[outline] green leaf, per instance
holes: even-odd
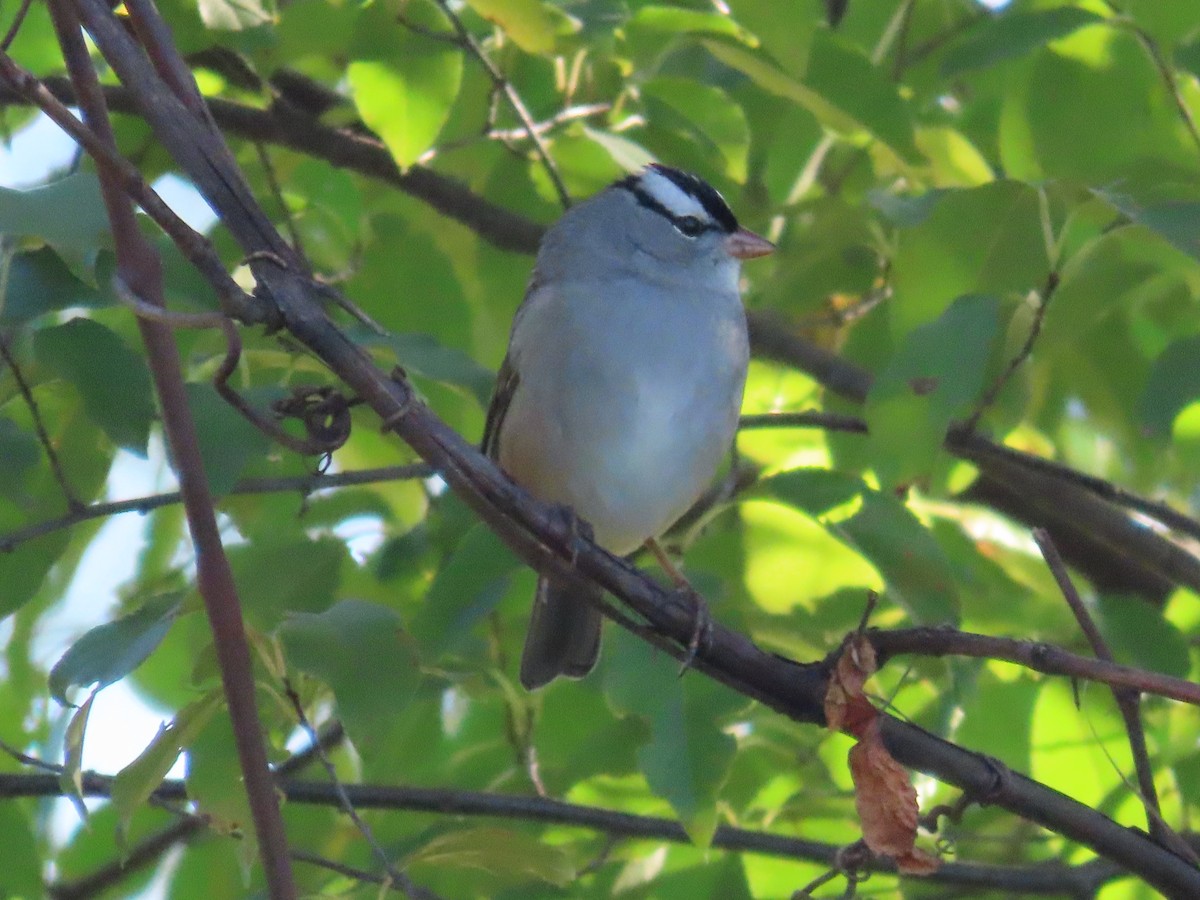
[[[1186,407],[1200,397],[1200,334],[1173,341],[1153,363],[1146,385],[1139,400],[1137,412],[1138,418],[1149,435],[1161,439],[1169,439],[1176,416]]]
[[[512,574],[520,568],[520,564],[497,536],[487,526],[477,523],[468,530],[454,550],[439,568],[422,604],[411,624],[413,634],[423,651],[433,660],[472,636],[475,625],[492,611],[508,589]]]
[[[166,776],[181,752],[189,746],[224,701],[222,690],[217,688],[191,703],[179,712],[171,723],[162,726],[155,737],[136,759],[118,773],[113,780],[110,799],[120,814],[118,829],[119,841],[126,830],[133,814],[150,796]]]
[[[4,587],[0,593],[0,619],[21,608],[33,598],[49,573],[68,547],[69,535],[64,531],[55,534],[51,534],[21,545],[20,552],[0,553],[0,584]]]
[[[1021,58],[1049,42],[1068,35],[1084,26],[1104,21],[1097,13],[1074,6],[1067,6],[1048,9],[1024,11],[1015,9],[1004,11],[989,18],[984,25],[974,27],[948,49],[942,59],[941,68],[943,76],[953,77],[967,71],[989,67],[1011,59]]]
[[[560,848],[548,845],[534,836],[495,827],[462,828],[437,836],[407,856],[406,866],[427,867],[432,873],[442,873],[444,869],[463,868],[479,869],[496,876],[521,880],[534,879],[563,888],[573,881],[576,874],[569,855]]]
[[[31,433],[21,428],[10,419],[0,416],[0,459],[5,463],[0,468],[0,496],[17,498],[24,493],[23,489],[26,476],[30,469],[36,466],[41,456],[41,447],[36,437]]]
[[[885,583],[887,595],[901,604],[917,624],[957,623],[959,611],[958,591],[952,567],[935,538],[906,506],[889,494],[874,491],[852,476],[820,469],[795,469],[767,478],[759,487],[762,493],[803,510],[818,519],[829,532],[875,566]]]
[[[1180,201],[1143,205],[1133,198],[1111,190],[1095,189],[1093,193],[1104,200],[1131,220],[1149,229],[1164,239],[1174,247],[1196,260],[1200,260],[1200,202]]]
[[[0,896],[16,900],[31,899],[44,895],[45,887],[42,876],[43,858],[35,838],[33,827],[32,807],[10,801],[0,805],[0,834],[4,834],[4,864],[0,869]]]
[[[1038,194],[1034,188],[1018,182],[1002,181],[975,188],[943,191],[925,220],[900,232],[898,249],[893,260],[894,301],[888,305],[893,337],[901,339],[917,326],[938,317],[957,297],[967,294],[1002,294],[1012,291],[1023,293],[1043,285],[1050,267],[1042,231]]]
[[[787,71],[800,76],[806,71],[814,35],[825,28],[824,16],[825,0],[790,0],[786,4],[763,3],[759,0],[731,0],[727,5],[732,13],[731,18],[742,26],[749,29],[775,62]],[[742,40],[748,44],[754,42],[748,37]]]
[[[656,102],[674,114],[668,120],[658,124],[678,128],[685,139],[706,150],[720,161],[722,170],[735,181],[744,182],[747,176],[747,162],[750,139],[749,130],[744,111],[723,90],[683,78],[659,77],[642,86],[642,94],[650,103],[652,110]]]
[[[35,236],[42,239],[72,263],[90,273],[99,249],[112,246],[108,218],[95,173],[78,172],[54,181],[42,187],[26,190],[0,189],[0,233],[17,236]]]
[[[859,51],[819,31],[814,37],[806,80],[801,82],[782,70],[762,53],[728,41],[709,39],[703,41],[705,47],[720,61],[744,73],[765,90],[790,100],[808,110],[823,124],[840,134],[849,135],[866,132],[877,139],[902,160],[915,163],[921,157],[915,143],[913,125],[906,105],[888,78]]]
[[[768,92],[797,104],[810,112],[824,125],[841,134],[852,134],[861,129],[860,123],[830,100],[783,70],[764,54],[742,45],[723,40],[705,39],[703,44],[713,56],[726,65],[746,75],[757,85]]]
[[[397,361],[404,369],[437,382],[463,390],[486,408],[490,400],[495,377],[494,373],[479,364],[461,350],[446,346],[428,334],[392,333],[383,336],[363,331],[356,333],[359,344],[389,347],[396,355]]]
[[[1185,679],[1190,677],[1191,665],[1189,636],[1163,617],[1160,609],[1137,597],[1102,595],[1097,601],[1095,610],[1101,631],[1118,662]]]
[[[182,602],[179,593],[169,593],[153,598],[136,610],[114,621],[100,625],[88,631],[68,649],[50,671],[49,686],[53,697],[64,705],[70,705],[66,697],[66,690],[72,686],[87,687],[95,684],[97,691],[123,678],[143,662],[165,637]]]
[[[831,531],[857,550],[877,568],[887,584],[887,595],[904,607],[916,624],[958,624],[959,599],[952,569],[936,540],[907,507],[890,495],[872,492],[864,495],[862,509],[852,517],[836,524]]]
[[[210,831],[236,838],[237,852],[247,871],[255,862],[258,846],[241,772],[236,740],[227,709],[220,709],[212,716],[189,747],[187,758],[186,785],[188,798],[196,804],[200,813],[206,817]]]
[[[628,28],[670,33],[711,34],[727,36],[749,44],[757,43],[753,36],[738,24],[733,17],[718,13],[672,6],[648,5],[638,9],[626,24]]]
[[[144,457],[151,425],[156,415],[149,372],[143,358],[134,353],[115,333],[99,323],[86,318],[73,318],[65,324],[40,330],[34,335],[34,348],[38,363],[57,376],[73,384],[83,400],[86,415],[109,436],[113,443]]]
[[[585,126],[580,130],[590,141],[599,146],[616,165],[620,171],[627,172],[635,171],[655,160],[652,153],[638,143],[625,136],[616,134],[606,130]],[[605,183],[614,179],[605,174]],[[555,146],[560,147],[564,143],[560,141]]]
[[[200,451],[211,492],[216,498],[226,494],[233,488],[249,464],[264,457],[270,448],[270,441],[265,434],[248,421],[219,395],[211,383],[187,383],[188,405],[195,423]],[[260,399],[261,390],[242,393],[248,403],[266,409],[266,403]]]
[[[82,769],[82,755],[87,725],[94,699],[98,691],[93,691],[72,715],[64,734],[64,761],[59,777],[59,782],[64,792],[73,805],[81,820],[87,822],[87,810],[83,802]]]
[[[270,23],[275,17],[260,0],[198,0],[199,13],[206,27],[220,31],[238,31]]]
[[[678,678],[676,664],[646,643],[622,631],[610,633],[602,676],[606,696],[617,715],[642,717],[650,723],[651,737],[637,752],[638,763],[653,793],[669,802],[694,841],[707,846],[717,825],[717,800],[736,751],[736,741],[722,730],[723,724],[746,705],[745,699],[709,679],[693,677]]]
[[[958,298],[939,318],[912,331],[871,387],[864,410],[869,430],[867,441],[882,486],[889,488],[929,475],[952,421],[966,413],[981,393],[989,360],[1000,334],[1000,304],[996,297],[971,295]]]
[[[1171,166],[1185,166],[1186,178],[1195,179],[1195,148],[1168,91],[1161,90],[1161,76],[1135,35],[1123,29],[1094,26],[1082,29],[1054,47],[1036,54],[1023,96],[1025,120],[1040,174],[1097,185],[1134,177],[1158,184]]]
[[[558,35],[571,33],[578,30],[578,23],[559,9],[538,0],[467,0],[470,7],[483,18],[500,26],[523,51],[532,54],[547,53],[553,49]]]
[[[110,304],[111,300],[95,288],[76,277],[59,254],[49,247],[42,247],[32,251],[13,254],[9,262],[6,287],[0,306],[0,324],[22,324],[45,313],[75,307],[97,307]]]
[[[324,682],[334,691],[339,715],[359,752],[373,754],[386,752],[380,742],[415,693],[421,677],[416,653],[395,612],[380,605],[354,600],[343,600],[320,614],[296,614],[283,623],[279,632],[289,663]]]
[[[826,31],[819,31],[814,35],[806,78],[808,86],[856,121],[860,127],[882,142],[906,162],[914,163],[920,160],[921,155],[915,143],[911,112],[890,77],[858,48],[842,41]]]
[[[386,3],[377,3],[364,11],[356,32],[353,50],[354,56],[346,71],[352,98],[364,122],[379,135],[402,170],[408,169],[431,146],[447,120],[461,81],[463,54],[457,47],[413,33],[397,24]],[[415,0],[405,5],[404,16],[416,25],[441,31],[449,28],[445,20],[432,4]]]
[[[245,608],[248,619],[264,629],[273,629],[288,611],[319,611],[332,603],[341,580],[342,567],[349,555],[342,540],[327,537],[313,540],[281,541],[277,543],[260,542],[228,548],[228,555]]]
[[[969,703],[973,707],[990,711],[987,717],[964,716],[955,729],[955,742],[966,747],[985,747],[1006,765],[1017,771],[1029,771],[1033,749],[1031,732],[1034,708],[1039,694],[1040,686],[1025,679],[1009,681],[997,678],[989,668],[984,668],[980,675],[979,684],[969,697],[959,698],[961,703]],[[1004,722],[1004,728],[996,728],[996,722]]]
[[[1137,226],[1123,226],[1114,228],[1087,242],[1072,254],[1062,267],[1059,282],[1037,343],[1038,353],[1047,357],[1056,354],[1076,352],[1081,339],[1100,329],[1115,311],[1140,307],[1139,295],[1152,285],[1163,269],[1163,256],[1175,254],[1149,232]]]

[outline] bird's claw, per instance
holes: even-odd
[[[713,622],[707,602],[690,586],[677,588],[679,593],[685,595],[692,604],[694,613],[692,634],[678,674],[680,678],[691,667],[702,647],[706,649],[711,641]]]

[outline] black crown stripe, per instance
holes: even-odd
[[[720,193],[698,177],[674,168],[653,162],[649,168],[671,181],[685,193],[697,200],[717,225],[707,225],[705,230],[719,230],[732,234],[740,228],[737,220]],[[675,215],[660,202],[641,187],[641,174],[633,174],[617,183],[618,186],[630,191],[642,206],[653,210],[667,218],[678,227],[681,217]]]

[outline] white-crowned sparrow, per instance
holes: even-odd
[[[523,304],[514,317],[507,354],[487,417],[482,447],[511,477],[539,499],[567,506],[592,527],[595,541],[612,552],[625,555],[663,533],[704,491],[733,442],[748,363],[747,328],[739,291],[740,260],[772,253],[773,244],[740,226],[719,192],[697,177],[657,163],[614,184],[570,210],[545,234]],[[594,604],[579,596],[580,585],[540,580],[519,673],[526,688],[540,687],[561,674],[580,678],[593,668],[599,652],[601,617]]]

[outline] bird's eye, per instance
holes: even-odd
[[[688,215],[677,218],[674,223],[677,229],[684,235],[690,237],[696,237],[704,230],[705,226],[703,222],[696,216]]]

